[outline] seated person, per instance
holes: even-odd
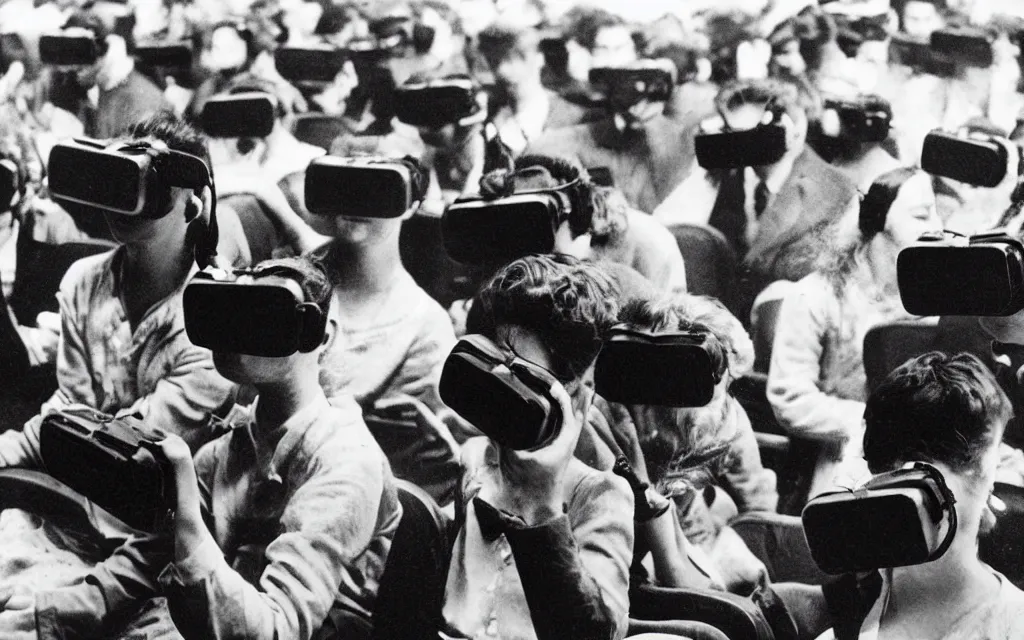
[[[619,321],[635,330],[653,333],[698,331],[709,334],[722,356],[719,372],[720,376],[711,402],[703,407],[677,408],[637,405],[625,407],[629,417],[612,422],[615,430],[631,429],[636,431],[646,464],[646,473],[651,483],[666,495],[673,497],[687,542],[702,547],[720,567],[720,577],[730,589],[756,584],[764,567],[745,547],[737,535],[726,525],[735,515],[752,511],[775,511],[778,501],[775,473],[763,467],[751,423],[739,401],[729,393],[730,382],[750,371],[753,363],[753,346],[741,324],[716,299],[683,294],[663,299],[637,299],[626,304],[619,314]],[[709,505],[706,501],[710,489],[714,498]]]
[[[12,111],[0,110],[0,162],[10,163],[9,167],[15,170],[16,184],[9,202],[0,202],[0,291],[6,303],[0,313],[9,313],[28,355],[30,364],[35,367],[55,361],[60,324],[60,317],[52,312],[43,312],[34,317],[19,317],[10,302],[18,273],[19,248],[28,238],[36,242],[55,244],[86,239],[71,217],[58,206],[37,196],[41,186],[38,175],[41,164],[32,143],[31,134]]]
[[[318,359],[336,335],[337,320],[326,275],[303,258],[266,262],[239,278],[285,286],[328,315],[321,342],[311,351],[270,358],[218,351],[214,357],[219,372],[236,382],[255,386],[259,396],[253,407],[236,407],[227,420],[230,432],[204,446],[194,459],[186,442],[172,434],[160,443],[170,464],[176,499],[169,530],[136,536],[99,562],[82,581],[63,585],[50,583],[31,594],[36,615],[27,621],[8,606],[0,615],[0,634],[9,638],[14,630],[38,633],[38,637],[177,638],[308,638],[323,625],[330,609],[330,627],[345,637],[367,638],[377,586],[401,513],[390,469],[350,398],[331,407],[317,381]]]
[[[795,497],[798,504],[790,505],[784,512],[799,512],[808,490],[811,497],[831,487],[846,446],[860,439],[863,409],[867,391],[863,360],[863,340],[869,329],[880,324],[911,318],[900,301],[896,276],[896,258],[899,251],[917,240],[922,234],[943,230],[936,212],[930,177],[917,169],[901,168],[879,176],[864,197],[859,209],[859,238],[835,248],[814,272],[799,281],[785,296],[777,321],[767,386],[768,399],[781,426],[796,438],[812,441],[816,457],[812,476]]]
[[[736,81],[722,89],[715,102],[727,126],[736,130],[750,129],[761,121],[770,104],[783,112],[779,119],[786,130],[786,154],[772,165],[719,172],[698,169],[654,212],[666,225],[681,222],[712,225],[724,234],[743,263],[743,277],[735,305],[730,305],[740,319],[745,321],[754,297],[770,282],[781,279],[798,280],[810,273],[817,257],[827,243],[834,223],[850,208],[856,196],[856,186],[840,172],[830,166],[806,145],[809,106],[805,96],[794,85],[774,80]]]
[[[461,521],[450,565],[443,609],[445,637],[462,638],[479,637],[488,632],[514,638],[562,638],[568,630],[580,638],[623,638],[627,630],[629,568],[633,545],[633,498],[628,484],[610,472],[595,471],[572,455],[592,400],[593,368],[605,332],[614,321],[613,284],[599,269],[566,256],[531,256],[511,262],[483,287],[479,295],[480,325],[471,327],[521,357],[546,368],[561,382],[551,387],[563,417],[561,429],[550,444],[534,451],[514,451],[485,438],[472,439],[464,445],[462,494],[457,504]]]
[[[94,64],[82,68],[77,71],[77,80],[81,87],[98,91],[95,101],[82,105],[86,134],[92,138],[105,139],[119,135],[127,125],[172,108],[162,92],[152,81],[135,68],[135,60],[131,57],[136,46],[129,26],[131,21],[118,21],[112,25],[113,18],[102,17],[95,10],[83,9],[71,15],[64,29],[80,29],[82,34],[89,34],[95,39],[99,56]]]
[[[174,469],[177,501],[174,522],[174,558],[159,577],[173,621],[185,638],[309,638],[322,626],[333,604],[330,624],[338,637],[368,638],[377,586],[402,512],[387,459],[369,433],[351,396],[337,394],[330,404],[317,380],[324,355],[338,336],[339,307],[325,273],[305,258],[264,261],[252,271],[251,279],[289,285],[329,317],[322,341],[314,351],[276,358],[217,352],[213,355],[218,371],[236,383],[253,385],[259,394],[253,406],[233,413],[227,420],[233,431],[201,448],[193,461],[186,443],[171,435],[162,446]],[[240,482],[251,483],[251,492],[240,493],[231,489]]]
[[[586,171],[563,154],[543,155],[530,153],[514,160],[514,173],[500,168],[485,175],[481,183],[481,194],[485,197],[497,197],[512,181],[515,192],[556,187],[580,179],[589,193],[584,199],[592,203],[591,211],[569,216],[556,233],[554,252],[572,254],[579,258],[599,263],[616,263],[630,267],[650,280],[660,292],[686,291],[685,265],[677,243],[671,233],[657,221],[629,205],[619,189],[595,185]]]
[[[367,414],[386,413],[394,402],[413,403],[419,417],[428,420],[428,432],[444,441],[445,454],[434,460],[447,468],[456,462],[455,444],[447,428],[430,413],[445,421],[451,414],[440,400],[437,387],[443,362],[456,339],[447,313],[413,279],[401,262],[399,239],[402,222],[413,215],[423,197],[425,177],[423,171],[414,171],[412,190],[414,202],[401,218],[381,219],[299,214],[289,208],[278,210],[278,221],[294,252],[307,254],[324,267],[331,279],[340,309],[340,336],[325,355],[320,381],[330,399],[339,394],[353,396]],[[450,502],[456,478],[446,471],[443,481],[433,488],[424,486],[441,504]],[[412,479],[400,471],[407,469],[402,460],[390,458],[398,476]]]
[[[562,35],[566,42],[567,60],[564,69],[545,68],[545,86],[572,102],[587,106],[593,99],[588,76],[590,69],[594,67],[623,65],[635,62],[639,55],[637,45],[631,28],[622,17],[601,8],[586,6],[577,6],[570,9],[563,18]]]
[[[536,30],[507,21],[493,24],[478,35],[478,47],[497,81],[501,103],[491,119],[496,125],[503,141],[518,155],[547,130],[570,126],[599,119],[599,112],[582,107],[545,88],[541,79],[544,57],[540,50],[540,38]]]
[[[549,155],[574,156],[585,167],[608,166],[614,183],[623,192],[630,206],[649,214],[690,174],[694,165],[693,135],[694,129],[664,115],[665,101],[638,95],[630,104],[616,100],[606,101],[607,115],[599,121],[551,130],[530,142],[526,153]],[[632,64],[636,66],[658,66],[675,75],[676,66],[669,60],[646,60]]]
[[[187,279],[196,270],[191,243],[186,238],[185,212],[191,192],[171,187],[168,212],[134,216],[103,213],[119,246],[112,251],[77,261],[65,275],[59,291],[61,326],[57,350],[57,390],[42,408],[42,413],[79,403],[106,413],[139,413],[149,426],[182,436],[195,450],[210,438],[209,415],[230,403],[233,386],[215,371],[210,352],[191,344],[184,330],[181,296]],[[202,136],[166,112],[135,124],[127,137],[206,158],[206,150]],[[22,431],[0,434],[0,467],[38,464],[38,432],[41,419],[35,417]]]
[[[990,372],[974,355],[951,356],[933,351],[915,358],[895,369],[868,398],[865,410],[864,455],[871,473],[894,471],[912,462],[926,462],[940,471],[955,499],[957,527],[950,547],[936,561],[847,576],[824,588],[792,584],[775,584],[775,589],[796,616],[801,637],[823,640],[864,637],[953,639],[960,638],[1014,639],[1024,637],[1024,593],[978,558],[977,540],[995,478],[1002,435],[1012,407]],[[944,517],[940,539],[945,536],[949,526]]]

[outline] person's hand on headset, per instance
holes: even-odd
[[[575,402],[565,387],[556,382],[552,385],[551,396],[555,399],[562,414],[562,423],[559,432],[549,444],[533,451],[518,451],[500,448],[498,467],[489,467],[479,497],[497,508],[518,516],[529,526],[539,526],[565,513],[565,499],[568,494],[566,483],[566,472],[573,457],[582,428],[590,409],[594,394],[592,386],[588,385],[582,390]]]

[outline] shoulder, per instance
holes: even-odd
[[[583,520],[600,517],[608,519],[622,520],[631,525],[633,513],[633,494],[626,480],[609,471],[599,471],[588,466],[577,459],[573,459],[568,470],[572,491],[569,502],[570,518],[574,520],[574,526]]]
[[[60,285],[60,290],[65,293],[75,294],[82,293],[89,294],[103,278],[111,276],[111,265],[117,253],[116,248],[110,251],[86,257],[74,262],[65,274]]]
[[[420,286],[415,281],[407,272],[403,277],[404,281],[399,299],[413,311],[413,315],[420,328],[420,335],[440,336],[445,337],[450,333],[454,340],[454,334],[450,318],[446,310]]]

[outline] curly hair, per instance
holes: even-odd
[[[989,369],[973,354],[950,355],[935,351],[913,358],[894,370],[869,396],[865,409],[864,456],[872,473],[892,470],[907,462],[918,461],[944,463],[960,474],[976,475],[986,452],[1001,439],[1002,432],[1012,413],[1012,405]]]
[[[579,378],[595,361],[607,332],[615,321],[616,306],[614,293],[615,287],[610,277],[600,268],[566,255],[535,255],[515,260],[498,271],[479,291],[473,305],[475,312],[467,322],[467,330],[496,339],[497,326],[506,325],[518,326],[536,332],[551,355],[554,375],[564,383]]]
[[[330,307],[333,295],[333,287],[323,266],[313,259],[303,256],[264,260],[248,270],[254,278],[274,276],[289,278],[298,283],[302,289],[306,301],[316,304],[325,311]]]

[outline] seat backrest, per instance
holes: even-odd
[[[340,135],[348,130],[344,121],[339,117],[316,113],[308,113],[295,116],[292,127],[292,133],[298,140],[324,149],[329,152],[333,141]]]
[[[765,564],[772,582],[796,582],[806,584],[822,584],[829,579],[828,575],[822,572],[813,561],[804,535],[801,517],[767,512],[748,512],[741,515],[729,523],[753,554]]]
[[[373,638],[383,640],[412,640],[437,637],[450,557],[450,547],[447,533],[448,519],[429,495],[408,481],[396,480],[403,513],[388,556],[386,567],[381,578],[373,615]]]
[[[979,555],[982,560],[1005,575],[1017,588],[1024,588],[1024,538],[1020,535],[1024,528],[1024,488],[997,482],[992,493],[1006,504],[1006,510],[997,514],[995,528],[979,537]]]
[[[712,296],[723,300],[732,289],[737,267],[736,257],[725,236],[718,230],[710,226],[683,223],[670,226],[669,229],[675,238],[686,265],[687,290],[691,293]]]
[[[686,620],[674,620],[660,621],[638,620],[630,618],[627,638],[636,638],[640,640],[654,640],[665,637],[686,638],[693,640],[730,640],[729,636],[720,630],[705,623]]]
[[[111,250],[114,245],[101,241],[70,242],[59,244],[52,244],[19,238],[16,277],[12,293],[8,301],[21,323],[34,326],[36,315],[43,311],[58,312],[58,305],[55,295],[64,276],[71,266],[80,259]]]
[[[648,585],[639,585],[630,590],[630,617],[640,620],[663,621],[684,619],[703,623],[721,631],[729,638],[742,638],[746,640],[775,640],[775,636],[765,616],[751,599],[726,592],[657,587]]]
[[[883,324],[872,328],[865,335],[863,349],[863,361],[867,381],[868,393],[876,388],[889,373],[909,359],[929,351],[935,348],[938,332],[937,326],[913,322],[895,322]]]
[[[751,331],[755,354],[754,371],[768,374],[777,321],[783,300],[779,298],[765,301],[757,306],[753,314],[758,319],[753,325]]]
[[[415,215],[403,222],[400,235],[400,249],[402,262],[416,282],[433,298],[446,308],[455,300],[471,298],[486,275],[471,267],[462,265],[450,259],[444,249],[440,218],[426,215]]]
[[[222,198],[219,202],[219,206],[228,206],[236,213],[241,224],[250,250],[251,262],[254,265],[272,257],[274,249],[284,244],[284,240],[276,225],[264,209],[258,198],[254,195],[248,194],[236,194]]]

